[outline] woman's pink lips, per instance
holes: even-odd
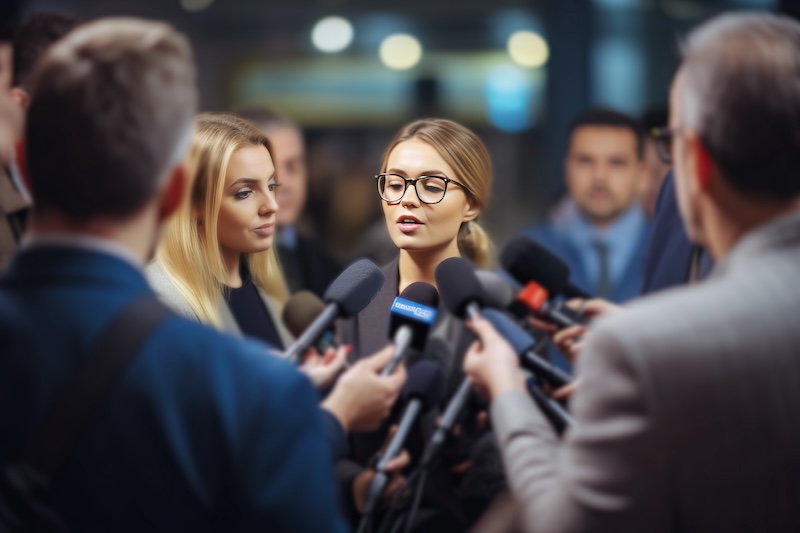
[[[254,229],[253,231],[262,236],[268,236],[274,234],[274,229],[275,223],[265,224]]]
[[[408,216],[404,216],[397,219],[397,226],[400,231],[406,233],[412,233],[418,229],[423,225],[416,217]],[[403,220],[409,220],[414,222],[408,223],[404,223]]]

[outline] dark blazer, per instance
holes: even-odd
[[[158,327],[131,363],[61,475],[54,481],[52,495],[55,508],[63,514],[71,531],[305,531],[310,532],[347,530],[338,510],[330,450],[325,441],[316,395],[307,379],[286,362],[264,355],[263,345],[237,339],[175,315]],[[0,430],[0,464],[6,464],[41,417],[50,402],[115,315],[138,296],[153,294],[140,270],[123,260],[100,252],[63,247],[37,247],[18,254],[0,283]]]
[[[664,180],[658,198],[649,240],[644,258],[641,291],[642,295],[685,283],[689,280],[689,276],[693,253],[700,254],[698,265],[697,278],[702,280],[713,268],[713,261],[708,253],[692,244],[688,239],[678,207],[673,174],[671,170]]]
[[[303,290],[309,290],[321,298],[330,284],[342,270],[342,265],[316,240],[306,236],[298,235],[296,248],[292,250],[283,245],[278,244],[277,248],[279,259],[283,268],[291,293]]]

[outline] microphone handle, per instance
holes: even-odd
[[[369,486],[365,506],[365,516],[371,515],[374,510],[388,480],[388,476],[386,472],[388,463],[400,452],[406,438],[422,407],[422,401],[418,398],[412,398],[407,405],[397,430],[385,451],[383,453],[376,467],[376,474]]]
[[[292,362],[297,363],[301,357],[328,326],[338,316],[338,306],[334,303],[328,303],[325,308],[305,331],[283,354],[283,358]]]
[[[559,388],[570,383],[572,378],[568,373],[553,365],[535,352],[530,350],[520,355],[524,366],[539,377],[545,380],[553,387]]]
[[[418,398],[413,398],[407,405],[396,432],[377,464],[376,469],[379,473],[386,471],[388,463],[396,456],[398,455],[414,423],[422,408],[422,401]]]
[[[401,361],[402,361],[411,342],[413,333],[412,329],[406,325],[401,325],[395,333],[394,340],[395,351],[390,361],[383,369],[380,374],[382,376],[387,376],[391,374]]]
[[[553,425],[560,435],[567,427],[574,425],[573,419],[563,407],[563,406],[543,392],[537,383],[531,383],[528,387],[530,393],[534,400],[544,413]]]
[[[479,304],[473,301],[466,305],[466,314],[469,319],[474,319],[480,317],[480,308]]]
[[[449,402],[432,438],[431,439],[423,454],[420,464],[423,468],[428,467],[443,444],[449,432],[455,424],[468,399],[472,389],[468,379],[464,378],[458,389]]]
[[[555,324],[561,328],[566,328],[578,324],[573,318],[565,313],[560,309],[546,301],[541,310],[541,313],[545,319]]]

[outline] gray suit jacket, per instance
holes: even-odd
[[[523,507],[525,531],[550,532],[592,531],[615,532],[708,531],[729,533],[743,531],[800,531],[800,225],[800,215],[789,215],[755,230],[744,237],[703,283],[642,298],[620,312],[599,321],[581,355],[578,371],[584,381],[571,402],[577,425],[559,442],[547,422],[524,393],[510,393],[497,397],[490,410],[512,490]]]
[[[146,276],[151,286],[158,295],[160,300],[180,315],[190,320],[199,321],[198,317],[159,262],[151,262],[145,269]],[[284,345],[288,346],[295,340],[282,322],[277,303],[267,294],[259,288],[259,293]],[[229,307],[222,301],[219,311],[223,324],[222,330],[237,336],[242,336],[241,331]]]

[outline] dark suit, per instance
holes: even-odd
[[[52,496],[55,508],[64,516],[71,531],[345,531],[337,506],[330,451],[323,436],[316,396],[308,380],[287,363],[266,355],[261,344],[246,342],[176,316],[161,323],[132,362],[60,476],[54,482]],[[137,297],[152,292],[141,272],[122,258],[93,250],[42,245],[19,254],[0,283],[0,450],[0,465],[8,461],[95,341],[114,316]]]
[[[710,271],[713,266],[713,262],[709,254],[691,243],[686,234],[678,207],[673,174],[670,170],[665,179],[660,190],[644,261],[641,292],[642,295],[678,285],[682,285],[689,281],[691,265],[694,254],[698,254],[696,278],[703,279]]]

